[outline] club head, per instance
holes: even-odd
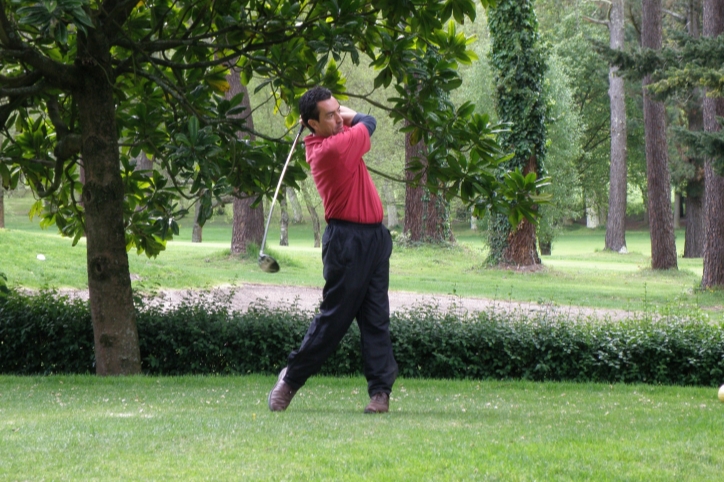
[[[259,255],[258,261],[258,265],[261,270],[265,272],[271,273],[275,273],[279,271],[280,267],[277,261],[272,257],[263,253]]]

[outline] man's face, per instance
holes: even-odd
[[[343,131],[343,120],[340,114],[340,106],[338,102],[333,96],[329,99],[318,102],[317,106],[319,110],[319,120],[313,119],[309,119],[308,124],[313,128],[316,135],[323,137],[329,137]]]

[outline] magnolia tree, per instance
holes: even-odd
[[[491,208],[515,220],[533,217],[536,188],[518,178],[500,180],[494,172],[503,155],[496,141],[496,129],[469,104],[452,105],[447,94],[461,84],[457,63],[472,61],[467,39],[454,26],[475,16],[474,0],[430,0],[423,2],[401,2],[397,0],[173,0],[64,0],[25,2],[0,0],[0,125],[3,135],[0,168],[3,186],[11,188],[24,178],[39,199],[32,211],[44,225],[55,224],[64,236],[87,239],[87,272],[98,374],[128,374],[142,371],[127,254],[130,249],[155,257],[178,230],[176,219],[184,213],[178,200],[183,196],[201,199],[200,223],[209,216],[213,199],[233,193],[260,199],[274,190],[289,144],[282,139],[270,139],[256,133],[253,143],[237,134],[250,131],[244,120],[242,96],[225,97],[229,68],[239,69],[243,83],[258,79],[258,88],[272,92],[290,130],[297,123],[296,100],[309,86],[323,84],[343,100],[349,95],[365,99],[369,93],[347,92],[339,66],[345,62],[364,63],[377,70],[373,87],[394,86],[398,95],[381,105],[405,131],[428,146],[426,163],[409,166],[444,197],[458,196],[480,214]],[[152,172],[134,170],[134,159],[142,152],[154,161]],[[285,181],[292,186],[305,175],[299,164],[288,170]]]

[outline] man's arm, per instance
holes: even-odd
[[[359,123],[364,124],[367,129],[370,136],[372,135],[376,128],[376,119],[372,116],[356,112],[356,111],[344,106],[340,106],[340,115],[342,116],[344,124],[348,126],[353,126]]]
[[[353,119],[357,114],[357,112],[345,106],[340,105],[339,110],[340,116],[342,117],[344,125],[352,127],[353,123]]]

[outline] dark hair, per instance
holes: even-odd
[[[319,120],[319,110],[317,104],[318,102],[327,100],[332,97],[332,92],[324,87],[318,86],[310,89],[302,95],[299,101],[299,108],[303,123],[308,128],[313,132],[314,132],[313,128],[307,124],[309,119]]]

